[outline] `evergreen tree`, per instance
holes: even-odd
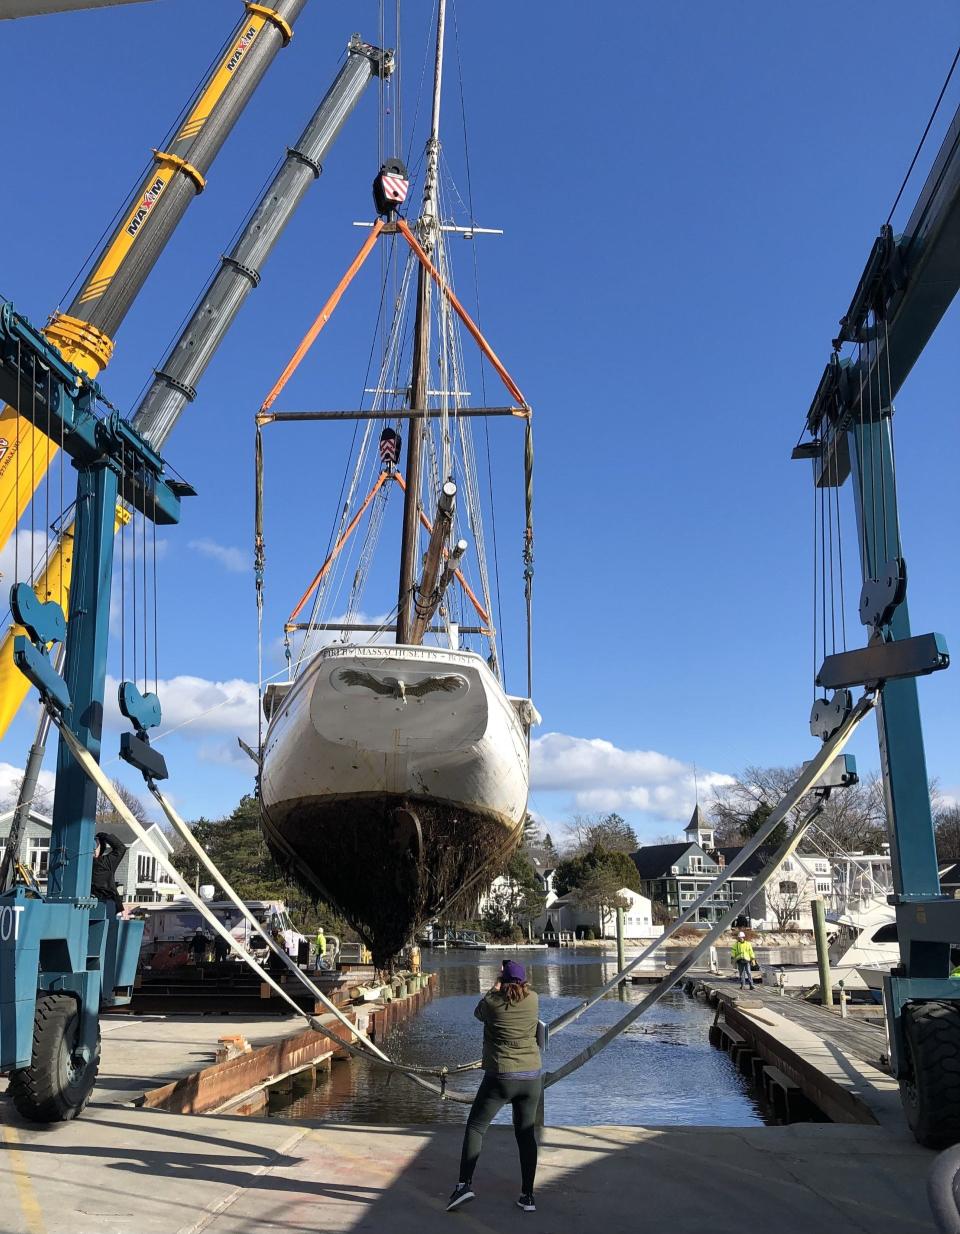
[[[331,907],[314,901],[309,894],[286,880],[271,856],[260,827],[259,805],[253,796],[245,795],[230,815],[220,820],[199,819],[191,827],[193,834],[239,897],[245,900],[283,900],[295,925],[305,935],[311,935],[321,923],[338,936],[354,937],[344,922]],[[192,883],[198,875],[201,884],[212,880],[191,850],[184,844],[174,851],[172,862],[187,881]],[[214,895],[222,895],[222,887],[216,886]]]
[[[616,882],[616,889],[626,888],[640,892],[641,885],[637,867],[626,853],[609,850],[598,844],[587,853],[564,859],[558,864],[555,884],[558,894],[562,895],[591,884],[600,870],[609,882]]]

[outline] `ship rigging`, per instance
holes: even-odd
[[[517,384],[455,292],[447,235],[458,227],[443,212],[440,125],[446,5],[438,4],[430,129],[424,152],[420,213],[413,227],[402,215],[411,182],[403,160],[384,156],[373,189],[378,216],[357,255],[258,410],[255,557],[260,648],[261,727],[258,756],[262,825],[276,857],[309,889],[338,908],[371,947],[377,960],[386,961],[422,922],[460,900],[508,858],[520,839],[528,805],[530,727],[538,718],[532,703],[532,597],[533,561],[531,409]],[[289,679],[265,683],[262,652],[266,562],[264,430],[270,424],[355,419],[353,463],[325,558],[283,626]],[[367,406],[354,411],[283,412],[274,405],[380,239],[386,235],[405,261],[384,264],[382,296],[395,279],[394,311],[384,333],[378,376]],[[488,527],[495,542],[488,422],[499,415],[523,420],[524,526],[522,543],[527,663],[525,695],[508,696],[487,550]],[[399,488],[403,501],[396,605],[376,622],[364,622],[362,606],[387,521],[390,496]],[[470,405],[463,330],[497,374],[512,401],[506,406]],[[484,510],[472,423],[484,422],[491,509]]]

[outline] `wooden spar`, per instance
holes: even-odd
[[[459,569],[454,569],[454,575],[473,605],[478,615],[483,622],[489,625],[490,618],[488,613]],[[425,514],[420,510],[420,522],[428,533],[432,533],[432,524]],[[396,471],[393,478],[400,484],[401,488],[405,488],[405,483],[402,476]]]
[[[410,419],[397,610],[397,644],[409,643],[412,629],[412,603],[419,552],[419,522],[421,518],[421,464],[424,418]],[[436,50],[430,137],[426,145],[423,199],[419,225],[425,251],[429,259],[435,241],[437,222],[437,195],[439,164],[439,125],[442,79],[446,0],[438,0]],[[418,275],[411,386],[411,410],[426,411],[428,407],[431,281],[421,262]]]
[[[262,412],[256,416],[256,423],[262,426],[273,423],[331,420],[380,420],[384,421],[424,419],[433,414],[429,411],[406,409],[387,409],[373,410],[360,409],[356,410],[330,410]],[[494,407],[462,407],[449,410],[450,419],[485,417],[508,417],[527,419],[530,414],[529,408],[514,406],[498,406]]]
[[[268,411],[291,377],[329,319],[349,285],[370,254],[384,225],[383,219],[377,219],[357,255],[325,304],[278,379],[264,400],[260,409],[261,413]]]
[[[443,484],[438,502],[437,512],[424,561],[422,580],[414,595],[414,617],[408,642],[417,646],[422,642],[425,631],[439,604],[437,585],[444,558],[446,543],[453,521],[457,488],[451,480]]]
[[[404,509],[403,514],[400,569],[398,594],[397,644],[407,644],[412,641],[411,604],[415,583],[419,538],[419,521],[424,417],[410,419],[409,426]],[[414,341],[411,411],[425,411],[427,407],[426,389],[429,372],[430,321],[430,284],[421,267],[418,278]]]
[[[468,547],[466,540],[460,539],[450,552],[436,588],[436,601],[433,611],[437,610],[442,603],[447,590],[457,573],[458,565]],[[467,627],[460,627],[458,632],[463,633],[469,632]]]
[[[349,538],[355,530],[363,514],[386,480],[392,473],[385,471],[380,473],[375,484],[346,529],[336,543],[288,619],[288,624],[294,622],[330,568]]]

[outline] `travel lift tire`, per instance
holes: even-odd
[[[101,1047],[99,1029],[94,1054],[87,1062],[75,1063],[73,1052],[79,1027],[79,1005],[73,997],[63,994],[47,994],[38,996],[34,1022],[31,1066],[10,1072],[9,1090],[17,1110],[24,1118],[40,1123],[51,1123],[75,1118],[84,1110],[92,1091],[98,1074]]]
[[[917,1141],[928,1148],[944,1148],[960,1142],[960,1004],[946,1000],[905,1005],[902,1012],[905,1066],[899,1082],[902,1099],[908,1123]]]

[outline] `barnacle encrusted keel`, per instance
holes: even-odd
[[[262,817],[264,831],[274,856],[305,890],[333,905],[359,933],[380,967],[400,951],[417,929],[456,898],[476,889],[482,877],[509,856],[519,839],[519,828],[508,829],[502,818],[446,803],[385,794],[333,800],[325,798],[274,804]]]

